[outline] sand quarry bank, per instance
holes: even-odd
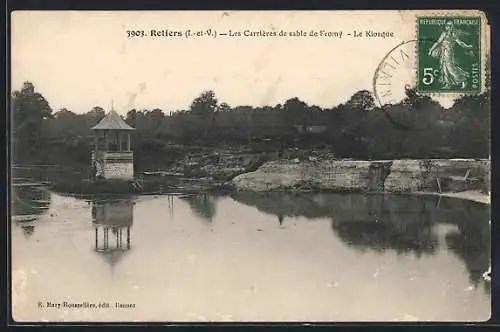
[[[429,192],[440,193],[478,190],[488,193],[490,184],[490,161],[486,159],[437,159],[364,161],[360,160],[309,160],[301,161],[296,160],[278,160],[265,163],[255,171],[241,174],[232,179],[231,183],[236,191],[288,191],[292,190],[305,191],[351,191],[396,193],[407,192]]]

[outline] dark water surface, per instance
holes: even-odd
[[[475,321],[488,319],[490,314],[490,284],[481,277],[490,264],[489,206],[478,203],[449,198],[394,195],[330,194],[234,194],[230,196],[149,196],[122,198],[77,199],[30,187],[13,189],[12,253],[14,318],[20,321],[381,321],[408,320],[453,321]],[[81,308],[63,307],[64,300],[69,303],[110,304],[104,308]],[[133,304],[133,308],[117,308],[115,302]],[[60,308],[49,308],[46,303],[61,304]]]

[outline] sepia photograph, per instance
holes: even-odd
[[[15,323],[249,322],[485,322],[491,317],[490,116],[490,27],[485,13],[474,10],[226,11],[19,11],[11,12],[10,171],[10,212],[11,314]]]

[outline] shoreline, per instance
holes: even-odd
[[[155,195],[172,192],[191,194],[202,192],[215,192],[248,191],[253,192],[290,191],[295,193],[306,192],[358,192],[401,193],[440,196],[463,199],[490,205],[490,195],[480,192],[488,172],[489,160],[463,159],[383,160],[332,160],[319,158],[304,160],[291,160],[285,159],[265,161],[270,158],[248,158],[244,160],[232,160],[232,165],[222,165],[212,167],[213,161],[205,161],[196,167],[204,172],[195,172],[191,169],[178,170],[174,169],[138,172],[133,179],[124,181],[120,180],[91,180],[78,174],[79,180],[75,180],[75,176],[48,177],[44,184],[56,192],[84,196],[109,195]],[[25,176],[27,183],[13,183],[14,187],[35,184],[34,180]],[[464,174],[476,181],[470,183],[462,180]],[[436,184],[438,177],[442,179]]]
[[[442,193],[434,192],[427,192],[423,191],[410,193],[410,194],[421,195],[429,195],[443,197],[457,198],[460,199],[472,201],[489,205],[491,205],[491,198],[490,194],[484,194],[477,190],[467,190],[469,191],[453,192],[446,192]]]
[[[51,190],[59,194],[73,196],[83,198],[105,196],[121,197],[126,196],[145,196],[168,195],[177,195],[181,196],[186,195],[196,195],[201,193],[226,192],[227,194],[227,190],[219,190],[212,188],[212,190],[186,190],[181,189],[169,191],[170,190],[161,191],[126,193],[103,193],[81,194],[55,190],[52,187]],[[469,191],[453,192],[444,192],[442,193],[426,191],[405,192],[406,195],[447,197],[471,201],[484,204],[491,205],[491,198],[490,194],[484,194],[477,190],[467,190]],[[338,191],[334,190],[330,191],[299,190],[297,191],[271,191],[274,192],[279,192],[288,193],[292,192],[296,194],[305,193],[319,193],[323,192],[346,193],[350,193],[353,191]],[[379,192],[375,194],[390,195],[400,194],[402,193],[390,192]],[[258,191],[251,191],[255,193],[263,193]],[[366,192],[358,191],[360,193],[369,194]]]

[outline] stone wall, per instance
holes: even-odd
[[[107,179],[134,179],[134,168],[132,162],[114,162],[106,161],[104,165],[104,177]]]
[[[97,202],[95,200],[92,204],[92,208],[93,222],[97,224],[107,225],[114,226],[125,226],[132,225],[133,221],[133,211],[134,205],[132,200],[123,199],[114,201]]]
[[[426,191],[438,191],[438,182],[449,176],[463,177],[470,168],[469,178],[476,178],[480,181],[486,181],[490,165],[489,160],[457,159],[446,160],[436,159],[424,160],[365,161],[351,160],[294,161],[288,160],[272,161],[264,164],[254,172],[242,174],[234,178],[232,182],[236,189],[240,191],[267,191],[297,189],[309,188],[315,190],[364,191],[405,192]]]

